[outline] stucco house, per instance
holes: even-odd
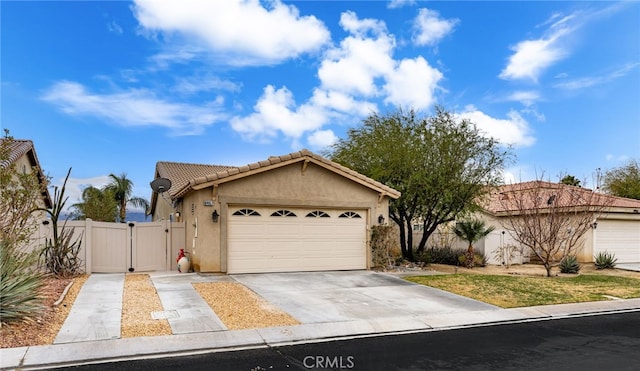
[[[590,197],[593,191],[589,189],[554,183],[539,181],[532,181],[507,185],[500,187],[491,193],[478,216],[484,220],[487,224],[495,227],[494,231],[476,245],[476,249],[483,251],[488,260],[489,264],[502,264],[505,260],[495,252],[502,246],[509,245],[517,245],[510,236],[503,223],[504,218],[514,217],[513,210],[505,210],[506,202],[501,202],[501,198],[507,197],[514,192],[524,192],[543,189],[545,195],[559,194],[561,189],[583,197],[581,199],[592,200],[605,208],[593,222],[592,227],[584,236],[584,247],[578,255],[579,262],[594,262],[594,256],[600,252],[607,251],[614,254],[619,263],[640,263],[640,200],[629,199],[599,193],[597,197]],[[514,259],[514,263],[528,262],[529,252],[525,250],[522,254],[517,254]]]
[[[371,265],[371,254],[369,240],[371,226],[388,222],[389,200],[401,196],[398,191],[307,150],[296,152],[239,167],[163,162],[156,163],[155,179],[164,178],[171,180],[171,188],[162,193],[152,192],[150,213],[153,221],[170,220],[185,223],[185,251],[189,253],[195,271],[237,273],[368,269]]]
[[[15,166],[18,172],[27,173],[35,172],[38,179],[42,187],[41,196],[39,202],[39,207],[51,208],[53,203],[49,192],[47,188],[47,179],[44,174],[37,156],[33,142],[30,140],[24,140],[14,139],[10,141],[4,138],[0,138],[3,146],[7,145],[8,151],[8,155],[6,160],[0,162],[0,166],[4,168],[13,165]]]

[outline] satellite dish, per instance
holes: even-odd
[[[171,187],[171,182],[169,179],[163,178],[155,178],[150,184],[152,190],[158,193],[162,193],[168,191]]]

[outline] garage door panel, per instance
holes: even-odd
[[[594,255],[606,251],[615,254],[618,263],[633,263],[640,262],[640,222],[635,221],[615,220],[599,220],[595,234]]]
[[[228,273],[235,273],[305,271],[345,269],[366,269],[366,223],[364,218],[337,218],[345,211],[331,210],[319,211],[290,208],[251,208],[260,214],[260,216],[241,216],[233,215],[235,209],[231,207],[228,232]],[[289,210],[297,217],[284,216],[278,210]],[[318,215],[324,213],[325,217],[306,217],[311,213]],[[357,215],[366,215],[365,211],[359,210]]]

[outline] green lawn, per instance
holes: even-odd
[[[509,308],[529,306],[609,300],[605,295],[624,299],[633,298],[640,298],[640,279],[623,277],[584,274],[573,277],[532,277],[473,274],[452,274],[450,275],[422,276],[406,277],[409,281],[437,288],[505,308]]]

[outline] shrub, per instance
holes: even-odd
[[[25,252],[9,245],[8,241],[0,241],[0,318],[2,323],[13,321],[27,317],[42,309],[42,300],[39,295],[39,291],[44,284],[43,274],[34,268],[37,262],[39,252],[37,250],[30,253]]]
[[[430,263],[438,264],[455,265],[460,265],[458,260],[460,255],[464,255],[466,253],[466,249],[454,249],[450,247],[432,247],[424,252],[430,261]]]
[[[600,252],[596,255],[595,260],[595,267],[598,269],[611,269],[615,268],[616,263],[617,259],[613,253],[610,253],[606,251],[602,252]]]
[[[397,243],[397,234],[392,226],[382,225],[372,227],[371,242],[373,266],[376,267],[381,267],[390,265],[399,258],[403,257],[398,255],[395,246]]]
[[[571,255],[563,258],[560,263],[560,269],[561,273],[569,273],[574,274],[578,273],[581,267],[578,261],[576,256]]]

